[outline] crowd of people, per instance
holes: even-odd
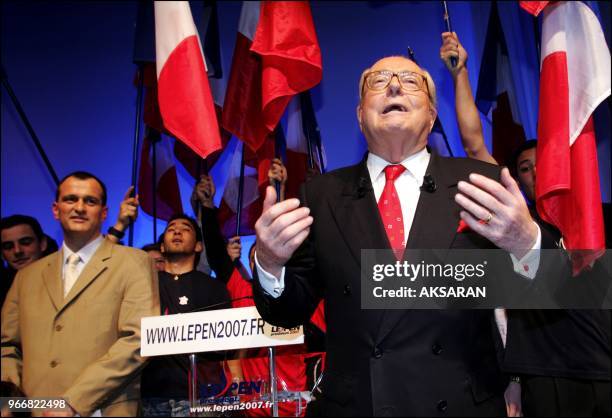
[[[186,354],[144,359],[140,354],[140,321],[141,317],[255,305],[266,322],[285,327],[304,325],[305,345],[278,348],[276,367],[280,391],[304,392],[313,388],[323,369],[323,383],[304,412],[293,402],[281,402],[280,415],[313,415],[500,416],[610,416],[610,310],[362,310],[360,292],[360,250],[386,247],[401,255],[405,248],[499,248],[508,252],[517,279],[538,280],[540,260],[529,250],[563,246],[562,236],[541,220],[534,207],[536,172],[535,141],[526,141],[501,169],[485,147],[481,124],[468,80],[467,55],[455,33],[443,33],[440,54],[454,80],[458,126],[468,159],[441,158],[425,146],[437,115],[435,83],[427,71],[403,56],[384,57],[364,71],[359,82],[358,121],[369,151],[359,164],[307,179],[300,198],[283,199],[288,173],[280,158],[272,161],[268,174],[269,182],[247,267],[240,262],[242,247],[240,236],[225,238],[222,233],[214,203],[216,188],[211,176],[203,174],[193,189],[193,216],[177,213],[168,222],[158,241],[136,250],[120,243],[128,227],[138,216],[139,200],[130,187],[121,203],[117,221],[104,235],[101,228],[108,214],[106,185],[93,174],[80,171],[65,176],[58,186],[52,211],[64,234],[60,248],[35,219],[24,215],[10,215],[0,221],[3,266],[2,279],[2,395],[65,399],[65,409],[44,412],[58,416],[189,416],[189,366]],[[221,352],[199,356],[200,393],[212,397],[231,395],[231,383],[266,381],[269,363],[263,350],[244,350],[228,359]],[[422,187],[426,175],[436,179],[436,188],[424,194]],[[244,411],[250,416],[270,416],[269,408]],[[277,204],[277,182],[282,197]]]

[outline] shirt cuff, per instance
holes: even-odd
[[[539,225],[536,224],[538,232],[536,240],[530,251],[528,251],[519,261],[511,252],[510,255],[513,265],[514,271],[519,274],[529,279],[533,279],[536,275],[539,265],[540,260],[541,238],[541,231]]]
[[[263,269],[258,262],[257,253],[255,252],[254,256],[258,277],[260,284],[265,292],[270,296],[275,299],[282,295],[285,286],[284,283],[285,268],[283,267],[281,271],[280,278],[277,278]]]

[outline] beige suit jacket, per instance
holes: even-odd
[[[104,416],[135,416],[138,410],[140,371],[145,361],[140,355],[140,321],[143,316],[159,315],[159,301],[157,277],[149,257],[143,251],[114,244],[105,239],[84,269],[68,295],[64,299],[61,272],[62,251],[49,255],[18,272],[2,308],[1,329],[1,380],[14,382],[29,397],[64,397],[81,416],[88,416],[100,408]]]

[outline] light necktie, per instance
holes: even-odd
[[[394,184],[395,180],[405,171],[405,167],[401,165],[389,165],[384,169],[386,182],[378,203],[379,210],[384,227],[392,249],[394,250],[397,259],[402,257],[405,246],[404,239],[404,226],[401,206],[398,194]]]
[[[64,298],[68,294],[71,289],[78,278],[78,273],[77,266],[81,259],[79,255],[75,253],[68,256],[66,265],[64,269]]]

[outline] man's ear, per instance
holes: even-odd
[[[59,220],[59,211],[58,202],[54,201],[52,205],[52,211],[54,218],[54,219]]]
[[[197,253],[201,253],[203,250],[203,245],[201,241],[197,241],[195,247],[194,251]]]
[[[40,240],[40,244],[41,252],[45,252],[47,250],[48,242],[47,237],[43,235],[42,239]]]
[[[356,114],[361,132],[363,132],[363,128],[362,121],[363,115],[362,117],[363,110],[361,104],[361,102],[356,108]]]
[[[106,219],[108,215],[108,208],[109,207],[105,206],[102,211],[102,221],[104,222]]]
[[[165,252],[165,249],[163,241],[160,245],[160,251],[162,254],[162,256]]]
[[[437,117],[437,112],[435,108],[431,107],[430,108],[430,113],[431,117],[430,126],[429,132],[431,133]]]

